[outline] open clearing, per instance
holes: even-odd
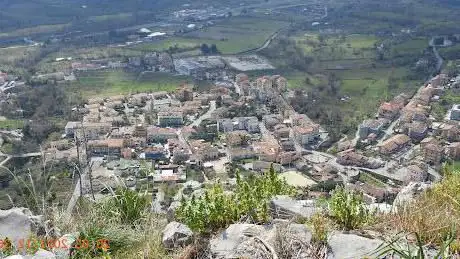
[[[139,75],[118,70],[120,71],[94,71],[81,73],[77,75],[77,81],[71,83],[69,91],[79,91],[84,97],[95,96],[107,96],[140,92],[173,91],[181,84],[192,82],[190,78],[182,76],[174,76],[167,73],[153,72]]]

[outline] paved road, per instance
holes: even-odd
[[[204,114],[195,120],[190,126],[199,126],[203,120],[211,118],[212,113],[216,110],[216,101],[211,101],[210,103],[210,107],[208,111]]]
[[[384,131],[384,135],[377,141],[377,145],[380,145],[382,143],[391,136],[392,136],[394,132],[393,131],[395,126],[398,124],[399,120],[398,118],[397,120],[393,121],[388,128]]]
[[[0,156],[6,156],[6,159],[1,162],[0,165],[0,166],[4,166],[7,162],[13,158],[20,158],[35,157],[42,156],[42,154],[41,152],[29,153],[16,155],[12,155],[4,154],[1,152],[0,151]]]

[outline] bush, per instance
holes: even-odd
[[[328,233],[328,222],[329,224],[327,217],[321,213],[315,213],[310,220],[310,222],[312,233],[312,242],[318,244],[325,244],[327,243]]]
[[[119,217],[122,223],[129,224],[133,224],[137,221],[141,219],[145,214],[149,204],[147,197],[145,195],[141,195],[134,191],[127,188],[123,188],[116,191],[114,196],[110,198],[109,207],[112,213],[115,213],[117,217]]]
[[[328,204],[330,214],[336,223],[342,228],[346,230],[350,230],[357,229],[361,227],[371,219],[371,215],[366,207],[364,202],[363,195],[354,192],[350,190],[347,190],[342,187],[339,187],[334,190],[331,198]]]
[[[269,221],[268,201],[273,197],[277,195],[294,195],[294,189],[288,186],[284,179],[279,178],[272,166],[270,171],[261,176],[253,176],[243,180],[237,171],[237,187],[234,193],[225,193],[222,185],[217,184],[208,189],[202,197],[198,198],[193,196],[190,200],[183,199],[180,206],[176,212],[177,219],[187,225],[193,230],[202,233],[208,233],[233,223],[246,216],[254,222],[259,223],[263,223]]]

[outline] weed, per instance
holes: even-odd
[[[331,198],[328,204],[330,214],[336,223],[342,228],[346,230],[351,230],[356,229],[361,227],[371,219],[371,215],[369,211],[365,206],[363,195],[354,192],[350,190],[347,190],[342,187],[339,187],[334,190]]]
[[[316,213],[310,218],[310,223],[312,231],[312,242],[318,244],[325,244],[327,243],[328,233],[328,227],[329,223],[326,216],[321,213]]]

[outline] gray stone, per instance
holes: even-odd
[[[168,221],[173,221],[175,219],[175,215],[177,208],[179,208],[181,204],[181,202],[175,201],[171,203],[167,211],[167,215]]]
[[[287,196],[275,196],[270,202],[270,207],[273,218],[289,219],[297,217],[306,218],[310,218],[317,210],[316,205],[315,207],[314,201],[308,200],[294,200]]]
[[[352,259],[361,258],[365,256],[368,256],[375,252],[378,247],[384,242],[376,239],[371,239],[356,235],[353,234],[335,233],[328,239],[328,244],[330,248],[330,252],[327,258],[330,259]]]
[[[180,247],[184,246],[188,244],[192,241],[193,233],[186,225],[176,222],[170,222],[165,228],[163,231],[163,237],[162,241],[164,246],[167,248],[171,248]]]
[[[393,208],[393,206],[389,204],[383,203],[374,203],[365,206],[372,212],[376,212],[379,213],[388,214],[392,212]]]
[[[428,189],[433,185],[430,183],[428,183],[410,182],[407,186],[403,187],[397,195],[393,203],[393,205],[403,205],[411,202],[423,192]]]
[[[6,259],[23,259],[25,258],[21,255],[12,255],[5,258]]]
[[[55,259],[56,257],[57,256],[53,253],[49,251],[41,249],[39,249],[34,255],[32,258],[35,259]]]
[[[18,239],[23,239],[27,237],[32,233],[37,233],[38,230],[43,227],[41,216],[33,216],[29,209],[23,208],[14,208],[7,210],[0,210],[0,238],[3,239],[7,236],[14,244],[18,243]]]
[[[56,256],[57,259],[66,259],[70,257],[70,249],[66,248],[68,249],[63,248],[64,246],[71,247],[72,247],[77,240],[80,234],[78,233],[73,233],[71,234],[66,234],[64,235],[60,238],[59,239],[61,245],[60,248],[55,248],[53,251]]]
[[[264,227],[259,225],[249,224],[232,224],[225,230],[221,233],[210,240],[210,251],[214,259],[215,258],[235,258],[236,249],[240,244],[249,239],[253,236],[258,236],[264,231]]]
[[[311,239],[312,235],[306,226],[302,224],[290,224],[288,221],[276,220],[270,224],[265,225],[243,224],[232,224],[223,232],[211,239],[210,244],[210,251],[213,258],[227,259],[232,258],[271,258],[271,252],[267,250],[266,244],[276,250],[281,248],[285,251],[293,251],[292,254],[301,255],[303,256],[291,258],[309,258],[302,255],[308,254],[309,250],[308,245]]]

